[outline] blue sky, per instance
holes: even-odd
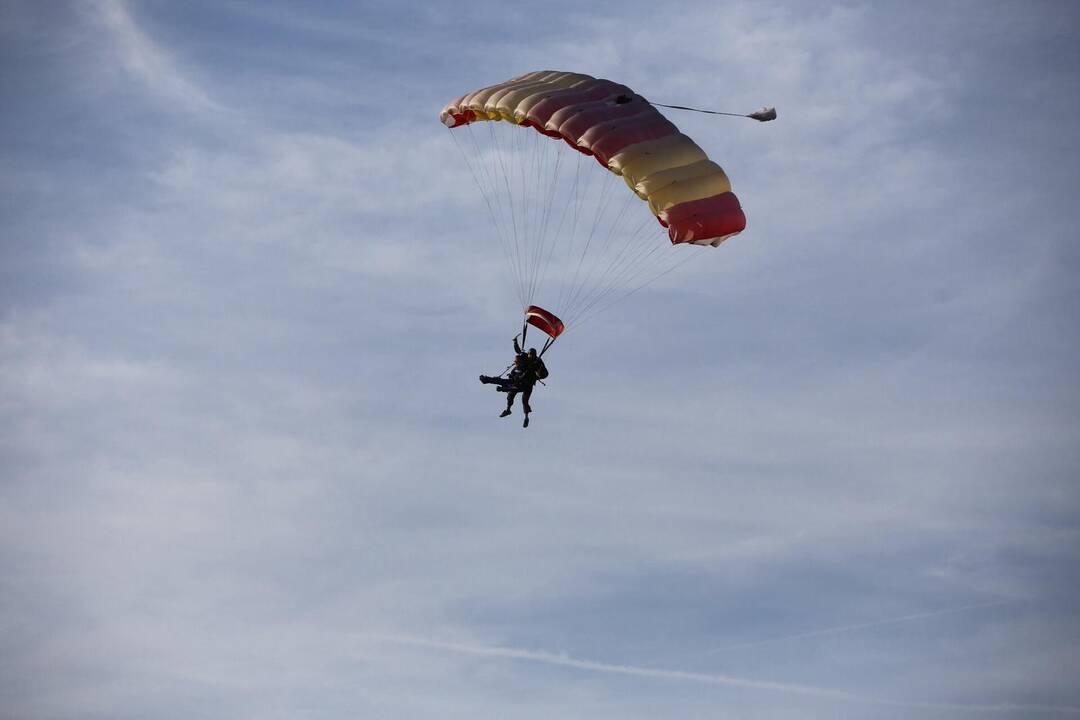
[[[1080,351],[1076,189],[1080,186],[1080,26],[1069,2],[545,4],[273,3],[101,3],[0,2],[0,400],[0,700],[7,718],[657,718],[1073,717],[1080,714],[1080,525]],[[750,221],[746,232],[631,297],[554,348],[529,430],[497,417],[502,400],[474,378],[504,368],[520,313],[476,191],[437,112],[461,93],[546,67],[620,80],[654,100],[745,111],[776,104],[781,118],[768,125],[684,114],[670,116],[728,170]]]

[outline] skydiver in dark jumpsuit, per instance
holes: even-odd
[[[547,372],[542,359],[538,356],[535,348],[530,348],[528,353],[523,352],[516,336],[513,340],[515,355],[514,362],[506,378],[480,375],[480,381],[485,384],[496,384],[498,391],[507,393],[507,405],[499,417],[505,417],[511,415],[513,402],[520,391],[522,397],[522,408],[525,414],[523,427],[529,427],[529,415],[531,408],[529,402],[532,391],[541,374],[546,378]]]

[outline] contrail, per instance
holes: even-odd
[[[968,704],[889,700],[829,688],[752,679],[724,675],[607,663],[574,658],[567,655],[500,646],[470,645],[432,640],[411,636],[360,633],[354,636],[358,639],[392,643],[471,655],[519,660],[597,672],[632,676],[663,680],[673,680],[762,690],[834,700],[915,709],[950,710],[981,713],[1025,712],[1080,714],[1080,706],[1062,706],[1002,703],[996,704]]]
[[[778,642],[828,635],[838,634],[851,631],[884,626],[949,614],[1016,603],[1019,600],[1001,600],[915,614],[875,621],[834,627],[818,630],[719,647],[709,650],[704,654],[714,654],[729,650],[753,647]]]

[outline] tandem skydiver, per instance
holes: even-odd
[[[522,396],[522,408],[525,414],[523,427],[528,427],[531,408],[529,401],[535,384],[548,376],[548,371],[543,361],[539,356],[535,348],[530,348],[527,353],[523,352],[518,342],[518,335],[512,339],[515,355],[513,363],[508,369],[507,377],[479,376],[482,384],[496,384],[498,392],[507,392],[507,405],[499,417],[505,417],[511,414],[514,400],[520,392]]]

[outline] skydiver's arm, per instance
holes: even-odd
[[[515,354],[521,354],[522,351],[518,341],[518,336],[513,337],[513,343]]]

